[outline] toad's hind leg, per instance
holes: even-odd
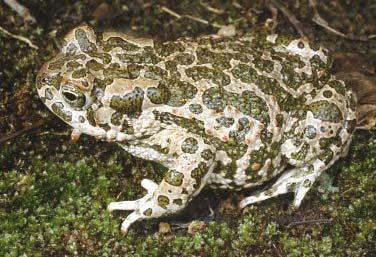
[[[144,179],[141,184],[148,192],[145,196],[137,200],[131,201],[113,202],[108,205],[108,210],[134,210],[123,222],[121,229],[123,233],[127,233],[130,226],[136,221],[149,218],[156,218],[176,213],[183,209],[192,198],[194,196],[199,193],[213,169],[213,159],[202,160],[199,153],[197,154],[184,154],[177,158],[166,173],[162,182],[158,185],[150,180]]]
[[[240,207],[243,208],[248,205],[268,199],[285,193],[294,192],[294,197],[293,206],[297,208],[299,207],[304,197],[311,187],[317,178],[328,166],[318,159],[313,165],[293,168],[283,173],[273,185],[269,188],[263,191],[247,197],[240,202]]]

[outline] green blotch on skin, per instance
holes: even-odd
[[[142,213],[146,216],[151,216],[152,214],[152,210],[153,209],[149,208]]]
[[[82,66],[81,65],[79,62],[75,61],[69,61],[66,65],[67,68],[71,70],[77,69]]]
[[[195,114],[199,114],[203,112],[203,108],[202,105],[198,104],[190,104],[189,107],[190,112],[194,113]]]
[[[108,79],[120,78],[131,79],[135,79],[139,77],[142,66],[141,66],[134,64],[130,64],[123,68],[118,64],[117,63],[113,63],[107,68],[103,71],[104,76]]]
[[[355,119],[348,121],[348,119],[345,123],[345,126],[347,130],[348,133],[350,133],[354,132],[356,127],[357,123],[356,119]]]
[[[97,49],[96,45],[90,41],[85,31],[81,29],[77,29],[75,32],[75,36],[82,51],[85,52],[89,52],[96,51]]]
[[[178,186],[182,185],[184,176],[184,174],[175,170],[170,170],[165,173],[164,180],[169,184],[174,186]]]
[[[77,79],[80,78],[81,78],[85,77],[87,73],[86,74],[86,70],[85,68],[81,68],[83,69],[76,70],[72,73],[72,77]]]
[[[90,70],[97,71],[103,70],[104,68],[104,66],[95,60],[91,60],[86,63],[86,68]]]
[[[342,83],[336,80],[332,80],[328,82],[329,86],[334,89],[335,89],[335,91],[339,94],[343,96],[345,96],[347,88],[346,90],[346,88]]]
[[[193,154],[198,150],[198,141],[194,138],[190,137],[186,139],[182,142],[181,148],[184,153],[188,153]]]
[[[316,119],[320,119],[324,121],[328,121],[336,123],[340,122],[343,118],[342,114],[338,107],[333,103],[326,101],[316,101],[318,102],[311,103],[308,108],[313,114]]]
[[[49,86],[53,86],[54,87],[58,90],[60,90],[61,83],[62,79],[62,76],[56,75],[48,77],[43,77],[46,75],[42,74],[39,78],[38,76],[37,82],[36,84],[38,89],[39,89],[45,84]]]
[[[198,167],[192,170],[191,175],[191,177],[195,179],[196,181],[195,187],[199,187],[200,183],[201,185],[201,180],[206,174],[208,170],[206,163],[202,162],[201,161],[198,165]]]
[[[243,113],[252,117],[266,124],[270,120],[268,112],[268,108],[266,104],[260,97],[256,96],[253,92],[246,90],[241,94],[233,93],[219,87],[212,87],[204,92],[202,97],[204,105],[208,108],[216,110],[218,112],[222,112],[227,105],[233,106]]]
[[[151,87],[147,88],[146,94],[150,101],[155,104],[166,104],[169,100],[171,95],[170,91],[167,87],[162,84],[157,87]]]
[[[306,125],[305,132],[305,136],[310,139],[314,139],[315,138],[317,134],[316,129],[314,126],[310,125],[308,125],[307,127]]]
[[[323,92],[323,96],[326,98],[331,98],[333,94],[330,90],[326,90]]]
[[[168,197],[163,195],[160,195],[157,197],[158,205],[165,209],[167,208],[167,206],[170,202],[169,203],[169,199]]]
[[[334,155],[332,150],[328,149],[319,154],[318,158],[323,161],[326,165],[332,160]]]
[[[161,56],[166,57],[172,54],[179,52],[183,52],[185,49],[183,43],[179,42],[167,42],[163,43],[155,42],[155,47],[154,47],[157,54]]]
[[[160,80],[166,77],[167,77],[167,71],[162,69],[162,68],[155,66],[149,66],[145,67],[144,77],[147,78],[156,80]]]
[[[103,64],[109,64],[111,62],[112,58],[110,54],[101,52],[88,52],[89,56],[100,59],[102,60]]]
[[[207,149],[206,149],[201,152],[201,156],[204,160],[208,161],[214,158],[214,154],[211,150]]]
[[[134,128],[128,124],[127,120],[123,120],[123,122],[121,126],[120,131],[121,132],[128,134],[134,134]]]
[[[121,121],[123,117],[123,114],[122,114],[118,112],[114,112],[111,116],[111,123],[116,126],[120,126],[121,125]]]
[[[135,51],[141,48],[131,43],[126,41],[123,39],[119,37],[111,37],[106,41],[105,40],[104,45],[103,49],[107,52],[117,47],[119,47],[125,50],[130,51]]]
[[[227,128],[231,127],[234,123],[235,122],[234,118],[230,118],[223,116],[224,117],[220,117],[216,119],[217,123]]]
[[[174,198],[173,203],[179,206],[182,206],[183,202],[182,203],[182,199],[175,199]]]
[[[94,126],[95,128],[96,124],[94,116],[94,111],[91,107],[87,109],[86,113],[86,117],[90,125]]]
[[[193,55],[186,53],[180,53],[178,54],[174,57],[174,61],[179,64],[182,65],[188,65],[192,64],[195,60],[195,57]]]
[[[54,103],[51,107],[52,111],[62,119],[67,122],[70,122],[72,119],[72,113],[69,111],[65,111],[63,110],[64,106],[62,103],[58,102],[56,103]]]
[[[194,98],[197,93],[197,88],[193,85],[187,82],[178,80],[170,79],[169,80],[161,81],[160,83],[160,87],[163,86],[164,88],[168,88],[170,94],[168,102],[166,104],[170,106],[176,107],[180,107],[184,105],[188,100]]]
[[[214,83],[221,86],[225,86],[230,84],[231,80],[229,76],[219,69],[212,69],[205,66],[195,66],[185,70],[186,75],[196,81],[202,80],[207,79],[205,80],[210,80]]]
[[[142,104],[144,96],[144,92],[141,88],[137,87],[132,91],[133,92],[128,93],[123,96],[120,96],[116,95],[112,96],[110,103],[110,107],[117,111],[125,114],[129,114],[138,113],[142,112]]]

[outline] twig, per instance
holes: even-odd
[[[328,219],[317,219],[315,220],[309,220],[301,221],[291,222],[291,223],[287,225],[287,229],[288,228],[292,226],[302,225],[304,224],[321,223],[328,223],[332,221]]]
[[[313,22],[329,31],[330,32],[341,37],[352,40],[367,41],[373,37],[369,36],[371,37],[363,36],[358,37],[351,35],[347,35],[329,26],[329,24],[326,20],[322,18],[317,9],[317,4],[316,0],[310,0],[309,2],[314,11],[314,16],[312,19]]]
[[[34,49],[38,49],[39,48],[35,45],[28,39],[22,36],[16,35],[9,32],[2,27],[0,25],[0,31],[5,34],[11,37],[23,42],[27,44],[32,48]]]
[[[0,138],[0,144],[1,144],[17,137],[29,131],[42,126],[42,125],[46,124],[48,120],[40,120],[30,126],[20,130],[8,135],[1,137]]]
[[[270,1],[275,7],[276,8],[280,10],[284,15],[291,23],[297,31],[301,37],[305,36],[303,24],[300,22],[292,12],[277,0],[270,0]]]
[[[20,4],[15,0],[4,0],[5,3],[12,9],[16,12],[22,17],[23,17],[24,21],[28,23],[34,24],[36,23],[36,19],[31,15],[29,10],[27,8]]]
[[[214,13],[217,14],[223,14],[224,12],[224,10],[222,10],[215,8],[211,6],[207,3],[201,1],[198,3],[209,11]]]
[[[192,20],[208,25],[210,25],[216,28],[221,28],[224,26],[215,23],[211,23],[208,21],[201,18],[196,17],[189,15],[181,15],[164,6],[160,6],[161,10],[165,12],[178,19],[181,19],[185,17]]]

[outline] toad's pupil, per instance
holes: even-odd
[[[69,92],[63,92],[64,97],[68,100],[71,101],[76,101],[77,99],[77,95],[74,94]]]

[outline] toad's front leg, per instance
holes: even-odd
[[[144,179],[141,184],[148,192],[145,196],[137,200],[133,201],[113,202],[108,205],[108,210],[134,210],[124,221],[121,228],[122,232],[127,233],[130,225],[139,220],[149,218],[156,218],[167,215],[176,213],[183,209],[192,198],[194,196],[198,194],[205,184],[207,179],[214,167],[213,159],[215,154],[208,148],[192,153],[185,153],[179,156],[172,164],[168,165],[168,169],[162,181],[159,185],[148,179]]]

